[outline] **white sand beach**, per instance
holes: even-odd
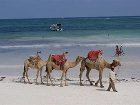
[[[29,73],[29,77],[33,83],[34,84],[27,84],[19,82],[20,78],[22,77],[23,69],[23,59],[21,58],[16,58],[18,59],[11,58],[12,62],[8,61],[9,62],[3,62],[1,59],[0,72],[0,77],[7,77],[5,78],[0,78],[0,105],[140,105],[140,99],[139,101],[140,93],[139,91],[140,87],[140,79],[139,74],[140,76],[139,66],[140,62],[138,56],[137,58],[132,56],[131,58],[129,56],[130,54],[121,58],[121,64],[122,64],[120,68],[116,68],[115,71],[117,73],[117,77],[120,81],[116,81],[116,88],[118,92],[113,92],[112,90],[109,92],[105,90],[108,88],[109,83],[108,79],[109,69],[105,69],[103,75],[103,80],[104,88],[97,87],[88,85],[90,84],[86,80],[86,76],[84,71],[83,76],[82,78],[85,85],[80,87],[79,82],[80,64],[74,68],[70,69],[68,72],[67,77],[72,81],[68,81],[68,86],[61,87],[59,86],[60,82],[60,81],[53,82],[57,85],[53,86],[46,86],[46,84],[40,85],[42,84],[36,85],[34,81],[36,74],[36,70],[30,70]],[[98,71],[94,70],[92,70],[90,74],[90,77],[92,81],[96,81],[98,78]],[[54,70],[52,74],[53,78],[60,78],[62,72]],[[112,62],[113,57],[108,57],[104,56],[106,57],[108,62]],[[43,70],[43,75],[46,75],[45,71],[45,67]],[[19,60],[20,62],[15,61],[13,60]],[[136,57],[139,54],[135,54]],[[45,56],[41,57],[45,59]],[[133,59],[133,63],[132,60],[130,59]]]
[[[68,86],[60,87],[59,86],[60,81],[55,82],[56,86],[52,86],[40,85],[35,85],[35,83],[31,84],[26,84],[17,82],[19,79],[16,77],[7,77],[2,80],[4,81],[0,81],[0,105],[140,105],[140,99],[139,101],[140,93],[139,91],[140,87],[140,80],[136,79],[132,80],[133,79],[126,81],[116,82],[116,87],[118,91],[119,92],[115,92],[111,91],[110,92],[106,91],[106,90],[108,86],[108,80],[104,81],[103,82],[105,87],[103,88],[92,86],[91,87],[87,81],[84,86],[79,86],[79,80],[77,79],[71,79],[74,81],[68,81]]]
[[[23,68],[23,64],[10,66],[5,65],[1,65],[1,72],[0,70],[1,75],[0,77],[6,77],[4,78],[0,78],[0,105],[140,105],[140,99],[139,101],[140,94],[139,90],[140,88],[139,67],[139,62],[135,61],[138,59],[132,60],[138,63],[129,62],[128,58],[123,59],[125,58],[121,59],[121,61],[122,66],[118,69],[117,67],[115,70],[117,74],[117,79],[120,80],[116,82],[116,88],[118,92],[113,92],[112,90],[109,92],[105,90],[107,89],[109,84],[108,77],[109,70],[105,68],[103,75],[103,80],[104,88],[97,87],[93,86],[90,86],[88,81],[86,81],[85,73],[84,71],[83,76],[82,78],[85,85],[80,87],[79,82],[79,69],[80,64],[74,68],[68,71],[68,78],[72,81],[67,81],[68,85],[69,86],[59,87],[60,81],[54,81],[55,86],[46,86],[46,84],[41,85],[43,84],[36,85],[34,82],[35,77],[36,73],[36,70],[30,70],[29,73],[29,77],[33,83],[31,84],[27,84],[20,82],[19,81],[22,76]],[[90,74],[90,77],[92,81],[96,81],[98,78],[98,73],[96,70],[92,70]],[[60,78],[62,72],[54,70],[52,74],[53,78]],[[45,71],[45,67],[43,70],[43,75],[46,75]]]

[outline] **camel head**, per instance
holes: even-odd
[[[47,61],[50,62],[52,61],[52,55],[50,54]]]
[[[116,60],[113,60],[112,65],[111,63],[111,68],[114,68],[118,66],[122,66],[121,65],[120,61]]]
[[[76,59],[76,61],[80,62],[84,57],[80,56],[79,55]]]

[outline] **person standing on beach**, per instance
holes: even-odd
[[[116,49],[115,56],[118,56],[119,58],[120,52],[119,47],[120,46],[116,45]]]
[[[109,86],[107,90],[108,91],[110,91],[111,87],[112,88],[114,92],[118,92],[115,87],[115,82],[116,78],[114,68],[116,67],[112,67],[110,72],[109,75]]]
[[[116,49],[115,56],[119,57],[120,56],[121,56],[125,54],[122,48],[122,46],[120,46],[120,49],[118,45],[116,45]]]
[[[118,51],[120,51],[120,55],[124,55],[125,54],[123,50],[122,46],[120,46],[120,50]]]

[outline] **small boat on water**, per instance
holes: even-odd
[[[52,24],[50,28],[52,32],[53,31],[62,31],[63,29],[62,30],[62,25],[60,24]]]

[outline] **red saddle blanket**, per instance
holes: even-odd
[[[59,55],[52,55],[52,57],[51,58],[54,63],[58,65],[62,65],[66,62],[65,55],[63,54]]]
[[[98,57],[98,56],[102,55],[102,51],[100,50],[93,50],[89,52],[87,56],[88,59],[92,61],[96,61]]]

